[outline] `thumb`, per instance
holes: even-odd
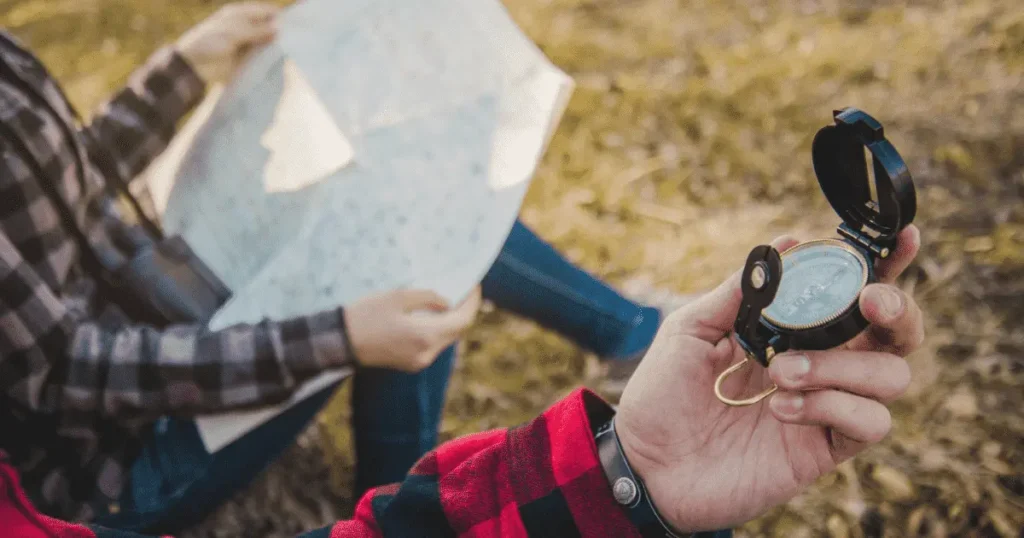
[[[447,339],[454,339],[473,322],[482,302],[481,292],[477,287],[462,303],[453,309],[435,316],[425,318],[421,321],[433,332]]]
[[[269,43],[276,37],[277,29],[273,20],[261,21],[237,21],[237,24],[231,29],[238,47],[243,48]]]
[[[742,302],[741,278],[743,270],[739,269],[713,290],[678,311],[677,326],[681,332],[708,342],[715,343],[725,334],[732,330]],[[772,241],[770,245],[780,252],[797,245],[799,241],[789,236],[782,236]]]
[[[449,307],[448,302],[436,292],[429,290],[400,290],[397,293],[401,307],[407,312],[419,310],[430,310],[440,312],[447,310]]]

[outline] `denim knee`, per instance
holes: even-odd
[[[455,346],[443,351],[431,366],[415,374],[383,369],[360,369],[353,379],[352,408],[352,424],[355,442],[358,493],[367,488],[401,480],[418,459],[435,447],[444,406],[446,390],[454,363]]]

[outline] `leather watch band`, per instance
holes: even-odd
[[[680,533],[672,529],[658,513],[651,500],[641,479],[635,475],[624,454],[612,419],[598,429],[595,438],[600,462],[612,488],[615,501],[626,510],[629,518],[636,526],[642,536],[646,538],[691,538],[696,535],[689,533]]]

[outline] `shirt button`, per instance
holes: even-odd
[[[621,505],[630,505],[636,498],[638,493],[636,485],[634,481],[626,477],[621,477],[614,482],[613,489],[613,494],[616,501]]]

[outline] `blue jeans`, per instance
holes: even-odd
[[[332,386],[292,407],[214,454],[207,453],[192,420],[161,419],[131,470],[130,480],[116,514],[101,513],[96,522],[110,527],[149,532],[174,533],[196,523],[250,481],[288,448],[335,393]],[[643,352],[651,343],[661,320],[656,309],[631,302],[592,276],[573,265],[521,223],[516,222],[495,264],[482,281],[483,296],[500,308],[521,315],[563,335],[590,351],[611,359],[629,359]],[[356,496],[371,487],[402,480],[415,461],[435,446],[455,353],[454,346],[444,351],[430,367],[416,374],[370,368],[360,369],[353,378],[352,406],[356,456]]]

